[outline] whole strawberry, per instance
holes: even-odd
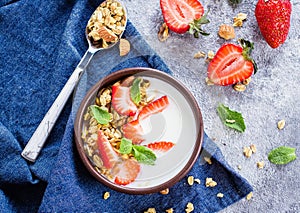
[[[290,22],[291,10],[292,10],[290,0],[258,0],[255,11],[255,14],[258,25],[263,36],[266,41],[272,48],[276,48],[282,44],[283,44],[287,37],[289,30],[290,26]]]

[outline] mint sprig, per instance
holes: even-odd
[[[233,111],[226,106],[222,104],[219,104],[218,108],[217,106],[217,111],[220,118],[223,123],[223,124],[240,132],[244,132],[246,128],[242,114],[238,112],[234,111]]]
[[[132,153],[138,162],[149,165],[153,165],[155,164],[156,156],[151,149],[147,148],[146,146],[138,145],[133,144],[131,140],[126,138],[122,138],[121,141],[119,150],[121,154],[128,154]]]
[[[92,116],[96,119],[98,123],[103,124],[108,124],[111,119],[111,114],[106,110],[96,105],[92,105],[89,107],[92,113]]]
[[[133,148],[134,157],[136,158],[138,162],[149,165],[153,165],[155,164],[156,156],[150,149],[144,146],[138,145],[134,145]]]
[[[136,104],[138,104],[141,100],[141,95],[140,88],[141,78],[136,78],[133,82],[132,87],[131,85],[130,92],[131,100]]]
[[[268,159],[271,163],[275,164],[279,164],[281,165],[286,164],[290,162],[295,160],[297,156],[296,155],[295,150],[297,149],[290,147],[285,146],[281,146],[272,150],[268,155]]]
[[[120,145],[120,149],[119,150],[121,154],[130,154],[132,150],[133,145],[131,140],[130,140],[126,138],[122,138],[121,141]]]

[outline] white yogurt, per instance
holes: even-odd
[[[187,102],[185,97],[173,86],[166,82],[156,78],[141,76],[145,79],[150,81],[150,86],[147,91],[149,95],[155,94],[155,99],[157,99],[164,95],[168,95],[169,106],[158,114],[152,115],[141,122],[141,124],[145,134],[144,136],[145,140],[141,145],[145,145],[149,143],[161,141],[168,141],[172,142],[176,145],[163,155],[158,157],[153,166],[141,164],[141,169],[140,173],[135,181],[127,185],[128,188],[144,188],[156,186],[166,182],[176,176],[185,166],[192,154],[198,134],[198,130],[193,111],[189,103]]]

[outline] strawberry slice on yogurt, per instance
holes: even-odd
[[[110,143],[107,138],[101,130],[98,130],[98,138],[97,142],[99,154],[101,159],[103,162],[103,166],[108,169],[109,169],[113,168],[116,163],[120,160],[120,156],[115,151]]]

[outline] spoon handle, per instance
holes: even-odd
[[[24,158],[34,163],[43,147],[43,146],[55,123],[66,103],[71,94],[80,78],[81,74],[91,59],[94,53],[90,52],[91,51],[86,51],[85,55],[84,55],[74,71],[66,83],[54,102],[46,114],[34,133],[29,141],[23,150],[21,154]]]

